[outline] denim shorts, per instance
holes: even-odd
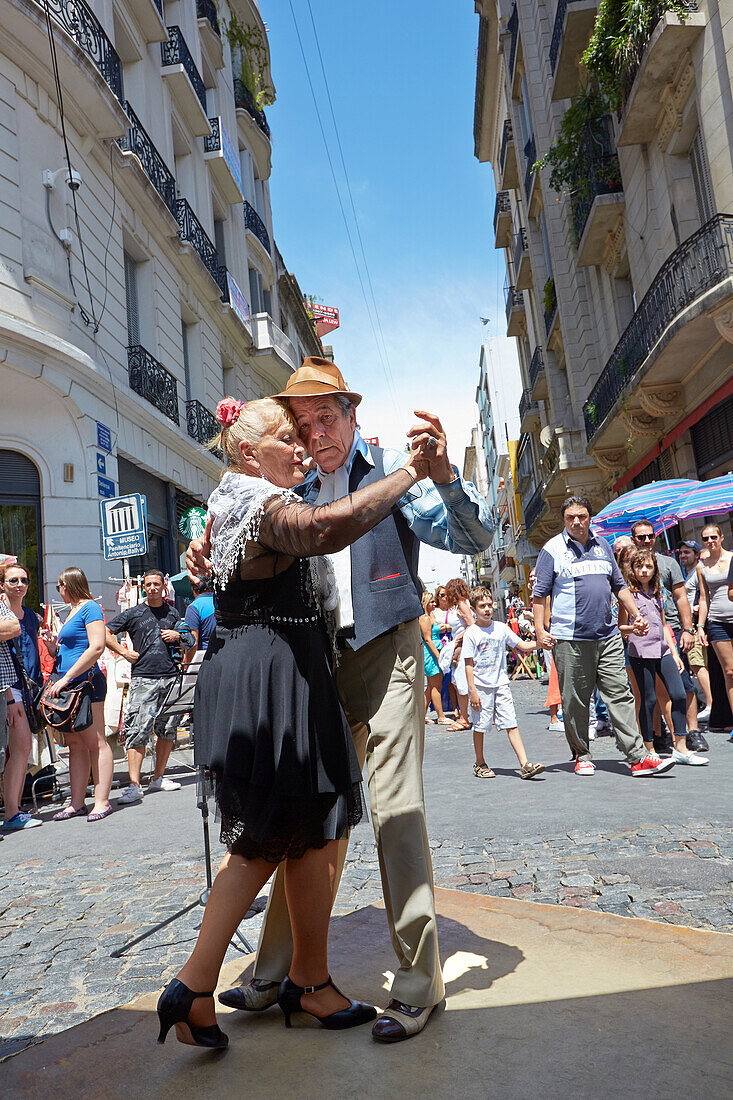
[[[719,621],[714,621],[708,620],[706,626],[708,641],[715,642],[733,641],[733,620]]]
[[[176,675],[157,678],[140,677],[131,679],[127,710],[123,726],[126,750],[133,748],[143,749],[154,734],[166,740],[175,741],[178,723],[178,715],[173,714],[166,717],[161,715],[161,710],[171,694],[171,686],[178,680]]]

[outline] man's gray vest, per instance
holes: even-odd
[[[418,574],[419,542],[410,529],[402,514],[396,506],[383,520],[351,545],[351,570],[352,598],[355,624],[353,636],[346,636],[346,643],[357,651],[378,636],[420,616],[423,612],[420,596],[423,589]],[[383,449],[370,445],[373,469],[358,450],[355,454],[349,480],[349,491],[369,485],[385,476]],[[310,492],[306,489],[305,498],[314,504],[318,489],[314,484]]]

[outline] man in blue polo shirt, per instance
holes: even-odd
[[[606,703],[619,748],[626,755],[633,777],[662,773],[671,767],[670,759],[647,754],[639,732],[634,703],[625,668],[623,643],[611,607],[612,592],[627,611],[635,633],[642,636],[648,632],[648,624],[640,613],[626,585],[607,540],[590,534],[591,505],[586,497],[570,495],[562,505],[564,530],[545,544],[537,558],[533,595],[534,619],[538,645],[553,651],[558,672],[563,708],[566,737],[575,761],[575,774],[592,775],[596,769],[591,760],[588,740],[589,706],[594,688],[599,688]],[[550,633],[545,628],[545,604],[548,597],[551,601]]]

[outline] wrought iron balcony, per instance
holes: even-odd
[[[263,220],[251,204],[245,199],[243,204],[245,227],[253,232],[268,253],[271,254],[271,247],[269,235]]]
[[[545,505],[542,495],[542,485],[538,485],[534,490],[526,504],[523,503],[523,514],[525,531],[529,531],[539,518]]]
[[[213,279],[217,281],[219,265],[217,251],[186,199],[179,199],[177,203],[177,217],[180,239],[191,244],[205,267]]]
[[[517,478],[518,482],[523,482],[527,480],[534,480],[534,469],[530,439],[527,433],[522,433],[518,443],[516,456],[517,468]]]
[[[530,201],[535,172],[534,167],[537,159],[536,150],[536,146],[534,137],[530,137],[524,148],[525,164],[524,186],[527,203]]]
[[[537,408],[537,402],[532,400],[530,389],[524,389],[520,398],[518,409],[520,420],[520,425],[530,411]]]
[[[46,0],[46,4],[40,7],[47,7],[53,17],[76,42],[97,68],[108,85],[119,101],[123,102],[122,68],[119,56],[97,18],[84,0]]]
[[[507,146],[513,139],[513,132],[511,120],[507,118],[504,122],[502,130],[502,136],[499,161],[500,171],[503,175],[505,165]]]
[[[619,193],[623,191],[619,161],[613,143],[610,119],[606,117],[586,124],[585,135],[578,151],[577,172],[571,198],[573,229],[576,242],[581,240],[595,198],[600,195]]]
[[[558,0],[549,54],[550,65],[553,77],[555,73],[563,37],[563,31],[568,4],[574,2],[574,0]]]
[[[206,114],[206,92],[203,80],[196,66],[181,30],[178,25],[167,27],[169,38],[167,42],[161,43],[161,57],[163,66],[181,65],[189,79],[199,101]]]
[[[119,141],[120,147],[134,153],[137,157],[143,170],[174,217],[176,217],[176,180],[166,165],[128,100],[125,104],[125,110],[130,121],[125,137]]]
[[[556,435],[551,441],[550,444],[542,458],[541,463],[543,475],[548,483],[551,480],[559,466],[560,452]]]
[[[127,348],[128,364],[128,372],[130,388],[156,407],[163,414],[175,423],[179,425],[179,413],[177,383],[173,375],[166,369],[143,347],[138,345]]]
[[[528,252],[528,241],[526,229],[521,226],[514,237],[514,249],[513,253],[514,269],[515,275],[517,274],[524,254]]]
[[[529,365],[529,374],[530,388],[533,392],[538,379],[545,369],[542,347],[538,345],[535,349]]]
[[[253,95],[241,79],[237,78],[233,81],[234,91],[235,106],[246,110],[254,120],[261,131],[270,139],[271,133],[264,111],[257,107]]]
[[[216,7],[212,0],[197,0],[197,18],[207,19],[217,36],[221,37],[221,34]]]
[[[510,194],[508,190],[504,190],[497,193],[496,197],[493,224],[496,233],[497,224],[500,216],[505,215],[511,216],[511,205]]]
[[[188,435],[204,447],[208,446],[216,437],[219,433],[220,427],[214,415],[197,400],[185,402],[186,410],[186,426]]]
[[[549,309],[544,309],[544,323],[546,336],[549,336],[552,329],[557,312],[557,298],[555,290],[553,286],[551,300]]]
[[[511,36],[511,40],[508,67],[508,72],[510,83],[513,79],[517,49],[519,29],[519,19],[516,4],[515,2],[507,26],[507,28]]]
[[[697,298],[733,275],[733,215],[718,214],[678,247],[664,263],[641,302],[592,390],[584,407],[587,439],[591,441],[625,389],[635,381],[640,368],[658,340],[673,320]]]
[[[513,336],[519,335],[522,323],[522,319],[516,316],[513,318],[514,311],[520,311],[523,316],[525,312],[524,298],[522,291],[518,291],[514,286],[509,285],[505,287],[506,305],[506,314],[508,329],[508,335]]]
[[[647,36],[638,35],[626,56],[626,60],[623,72],[618,75],[622,91],[622,98],[625,102],[632,87],[640,64],[649,41],[659,20],[672,9],[672,5],[664,0],[657,0],[657,2],[649,5],[649,9],[644,18],[644,24],[648,31]],[[695,0],[678,0],[674,7],[675,11],[679,7],[683,8],[688,12],[698,12],[698,6]]]

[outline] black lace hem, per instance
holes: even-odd
[[[322,848],[332,840],[339,839],[363,819],[364,801],[361,782],[355,782],[344,792],[300,796],[280,795],[264,789],[245,785],[241,781],[214,774],[212,778],[215,797],[221,822],[220,840],[230,852],[248,859],[261,858],[276,865],[286,859],[299,859],[309,850]]]

